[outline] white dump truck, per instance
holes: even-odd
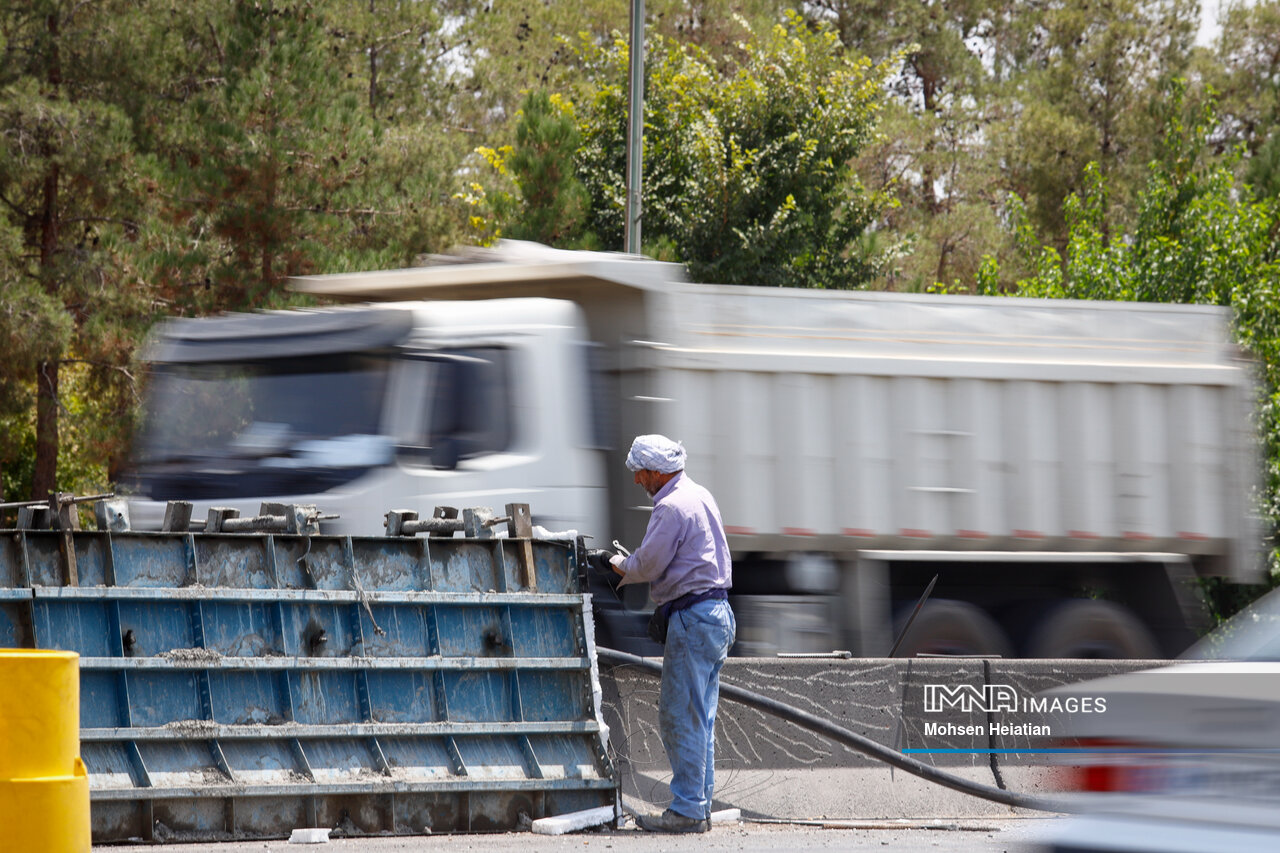
[[[931,578],[938,581],[898,651],[1032,656],[1129,657],[1175,654],[1190,643],[1204,613],[1196,576],[1252,581],[1260,574],[1251,492],[1257,479],[1252,367],[1231,340],[1228,313],[1212,307],[766,288],[689,283],[678,266],[625,255],[560,251],[510,242],[421,268],[296,278],[295,289],[353,305],[168,321],[151,341],[146,424],[136,441],[132,513],[135,528],[157,527],[166,499],[194,500],[196,517],[216,505],[255,514],[261,501],[310,503],[340,517],[324,523],[326,532],[380,534],[388,510],[529,504],[543,528],[590,533],[597,544],[640,542],[650,504],[622,463],[633,435],[659,431],[684,442],[690,474],[717,496],[732,548],[740,654],[849,650],[858,655],[885,655]],[[639,588],[624,601],[597,595],[600,643],[642,650],[646,592]]]

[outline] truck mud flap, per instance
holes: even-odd
[[[331,827],[336,835],[503,831],[535,818],[615,803],[616,778],[600,713],[589,600],[581,591],[574,546],[563,543],[496,538],[484,539],[17,530],[0,535],[0,646],[71,650],[81,654],[81,750],[89,772],[94,842],[219,840],[286,837],[296,827]]]

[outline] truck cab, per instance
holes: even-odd
[[[482,302],[410,302],[169,321],[155,336],[146,357],[151,366],[144,426],[137,437],[128,485],[139,495],[131,504],[132,523],[139,529],[158,529],[168,499],[192,500],[197,519],[212,506],[235,507],[244,515],[256,515],[261,500],[314,504],[338,518],[325,522],[325,532],[373,535],[381,532],[386,511],[409,508],[429,516],[434,506],[501,506],[509,502],[529,503],[537,514],[535,522],[551,530],[601,530],[606,527],[601,440],[590,397],[578,391],[589,386],[589,349],[581,310],[569,301],[540,298],[511,298]]]

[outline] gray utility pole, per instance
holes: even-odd
[[[644,59],[644,0],[631,0],[631,21],[629,63],[630,75],[629,96],[624,253],[641,254],[641,186],[643,143]]]

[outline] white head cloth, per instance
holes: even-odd
[[[681,443],[672,440],[662,435],[652,434],[635,437],[626,460],[626,466],[630,471],[649,470],[665,474],[684,470],[687,453]]]

